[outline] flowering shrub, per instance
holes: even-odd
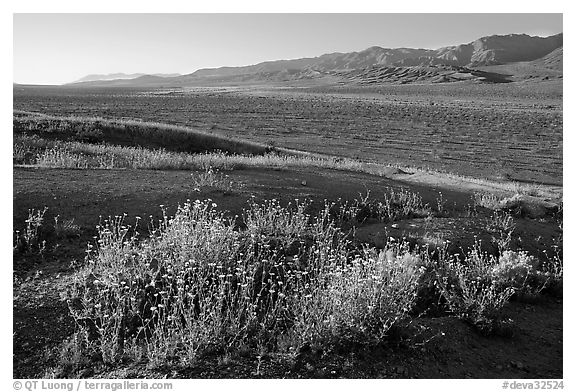
[[[96,355],[106,363],[146,359],[153,366],[170,363],[189,364],[205,354],[235,352],[248,349],[283,350],[312,344],[335,348],[378,343],[387,337],[391,328],[398,325],[419,305],[442,299],[447,310],[489,334],[503,324],[502,309],[514,294],[525,290],[541,274],[537,260],[523,252],[504,251],[499,258],[475,250],[460,259],[442,252],[434,258],[424,249],[412,249],[408,243],[389,241],[384,250],[354,246],[334,217],[334,204],[328,203],[314,217],[306,213],[308,203],[297,202],[284,207],[276,199],[259,203],[252,200],[243,215],[244,225],[240,228],[222,214],[211,200],[195,201],[180,205],[174,217],[164,216],[158,223],[150,222],[150,237],[139,239],[136,229],[125,224],[125,215],[112,218],[98,226],[97,246],[89,246],[86,266],[79,272],[76,284],[68,295],[69,307],[79,327],[76,335],[85,337],[67,342],[67,357],[77,358]],[[351,217],[345,206],[339,212]]]
[[[28,252],[39,251],[41,254],[44,249],[47,241],[40,241],[39,230],[44,221],[44,216],[48,209],[46,206],[43,210],[28,209],[28,219],[25,220],[26,226],[23,232],[17,231],[15,233],[15,241],[13,250],[25,253]]]
[[[443,296],[447,302],[449,309],[460,317],[474,321],[480,318],[491,318],[498,314],[499,310],[503,307],[514,293],[515,288],[501,285],[483,268],[477,268],[486,260],[473,260],[474,256],[467,258],[464,263],[457,261],[451,261],[447,264],[448,268],[448,273],[444,276],[439,276],[438,281],[441,287],[441,291]]]
[[[420,275],[419,258],[398,247],[381,253],[368,249],[361,254],[352,254],[345,237],[329,218],[329,205],[313,219],[304,213],[305,203],[284,208],[276,201],[253,203],[245,215],[247,229],[240,232],[216,210],[216,205],[209,200],[185,203],[172,218],[165,216],[152,230],[150,238],[140,241],[121,215],[99,225],[98,247],[88,249],[88,266],[80,273],[76,286],[69,296],[70,309],[79,326],[92,337],[92,345],[106,363],[145,356],[153,365],[175,360],[186,364],[206,352],[232,350],[241,346],[275,345],[279,337],[296,345],[327,340],[349,339],[352,330],[365,341],[382,338],[391,326],[405,316],[414,302],[417,282]],[[301,245],[293,249],[294,241]]]
[[[527,252],[504,251],[492,268],[492,276],[496,282],[521,289],[527,282],[529,278],[537,274],[537,270],[539,263],[536,258],[527,254]]]
[[[501,310],[514,294],[533,294],[539,292],[546,284],[548,279],[546,274],[538,269],[539,263],[535,257],[529,255],[525,252],[504,251],[500,257],[496,257],[475,252],[468,255],[463,262],[452,260],[446,261],[444,273],[438,274],[437,280],[442,296],[446,301],[448,307],[453,313],[479,327],[482,332],[491,333],[496,329],[501,321]]]
[[[292,305],[298,310],[294,327],[303,341],[326,341],[340,345],[349,342],[377,342],[383,339],[391,327],[406,316],[414,304],[416,298],[418,281],[424,270],[415,263],[417,258],[408,253],[403,254],[395,253],[398,249],[390,249],[379,253],[374,250],[365,250],[363,254],[351,260],[333,258],[329,268],[316,279],[317,285],[311,286],[305,295],[294,297]]]

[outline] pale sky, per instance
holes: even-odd
[[[546,36],[562,32],[562,14],[14,14],[13,22],[14,66],[13,82],[32,84],[60,84],[70,82],[89,74],[126,73],[191,73],[200,68],[248,65],[270,60],[316,57],[325,53],[359,51],[375,45],[385,47],[436,48],[470,42],[485,35],[517,33]]]

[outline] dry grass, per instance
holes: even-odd
[[[162,148],[178,152],[188,152],[223,151],[231,153],[252,154],[262,154],[270,150],[269,146],[257,143],[237,140],[207,133],[199,130],[183,127],[151,122],[143,122],[131,120],[108,120],[96,117],[59,117],[21,111],[14,111],[13,126],[14,133],[21,133],[34,134],[52,139],[90,143],[109,143],[123,145],[140,146],[148,148]]]
[[[49,208],[45,207],[43,210],[30,209],[28,213],[28,219],[25,220],[26,225],[23,232],[17,231],[15,233],[15,240],[13,248],[15,252],[38,252],[42,253],[45,248],[46,243],[40,236],[40,229],[44,223],[44,216]]]
[[[85,159],[89,168],[132,168],[153,169],[204,170],[209,167],[221,170],[240,169],[250,167],[287,168],[294,167],[317,167],[386,176],[395,169],[408,173],[422,172],[479,188],[490,189],[489,193],[498,193],[504,197],[519,193],[548,198],[561,198],[561,192],[538,184],[520,184],[516,182],[498,182],[485,179],[473,178],[428,168],[370,163],[358,159],[344,158],[293,150],[245,141],[240,141],[206,133],[193,129],[165,124],[122,120],[106,120],[95,117],[58,117],[20,111],[15,111],[14,124],[14,162],[35,164],[38,154],[49,148],[58,148],[58,154],[69,154],[70,158],[63,159],[83,165]]]

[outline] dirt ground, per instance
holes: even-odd
[[[370,241],[381,230],[416,230],[419,236],[423,230],[436,231],[441,226],[459,224],[459,220],[469,216],[474,197],[470,189],[460,191],[361,174],[318,169],[302,170],[241,170],[228,173],[231,179],[243,185],[238,189],[228,192],[195,189],[190,172],[180,171],[47,169],[15,167],[13,174],[13,230],[22,230],[30,209],[48,208],[45,218],[46,226],[52,225],[55,215],[61,220],[73,219],[80,228],[78,235],[67,238],[58,238],[48,230],[44,234],[47,241],[45,255],[14,256],[14,378],[49,377],[55,364],[59,344],[74,331],[74,323],[60,297],[61,287],[72,278],[71,261],[82,263],[87,242],[93,241],[99,219],[127,213],[126,222],[132,224],[137,216],[158,218],[161,213],[160,205],[166,206],[169,215],[188,199],[211,199],[223,210],[240,215],[253,195],[258,200],[276,198],[283,204],[296,199],[311,199],[313,208],[319,208],[325,199],[355,199],[369,190],[371,197],[376,199],[391,188],[407,188],[420,194],[426,204],[435,205],[441,191],[450,222],[441,220],[424,222],[412,221],[398,222],[399,228],[366,225],[358,229]],[[296,362],[288,363],[277,357],[228,359],[208,359],[192,369],[150,370],[138,364],[119,369],[96,369],[75,376],[86,377],[250,378],[254,377],[283,378],[563,378],[563,302],[560,296],[545,296],[534,301],[512,302],[506,307],[506,315],[515,322],[511,337],[483,337],[462,321],[447,315],[417,318],[404,328],[405,334],[396,343],[344,354],[301,353]],[[554,220],[519,218],[516,222],[522,236],[539,239],[541,245],[529,250],[534,254],[549,247],[559,230]],[[487,215],[479,213],[475,219],[485,219]],[[433,225],[424,230],[423,224]]]
[[[427,168],[479,178],[486,177],[495,180],[525,181],[561,185],[562,173],[562,82],[551,82],[544,84],[516,84],[450,83],[431,85],[388,85],[379,87],[349,86],[314,88],[271,88],[249,87],[233,89],[179,89],[172,91],[98,88],[80,89],[60,87],[14,87],[13,108],[53,115],[94,116],[117,119],[130,119],[180,125],[226,137],[251,141],[298,150],[349,158],[370,162]]]

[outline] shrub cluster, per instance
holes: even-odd
[[[239,230],[217,210],[210,200],[185,203],[173,217],[166,217],[154,227],[149,238],[139,241],[134,230],[125,225],[123,217],[116,217],[99,226],[98,246],[89,249],[88,265],[81,273],[69,300],[70,308],[80,328],[79,350],[95,350],[105,363],[144,356],[152,363],[160,364],[172,360],[187,364],[203,353],[263,345],[275,350],[310,343],[335,342],[349,339],[367,341],[382,338],[390,328],[409,312],[415,299],[418,278],[423,271],[410,253],[379,253],[374,250],[352,252],[348,241],[330,218],[329,205],[315,218],[305,214],[305,202],[284,209],[275,201],[255,203],[245,213],[245,230]]]
[[[522,252],[505,251],[498,258],[472,251],[463,260],[441,252],[432,254],[420,248],[412,250],[407,243],[389,243],[384,250],[354,246],[343,232],[334,216],[334,203],[327,203],[317,215],[309,216],[307,203],[301,201],[283,208],[278,201],[252,202],[244,213],[241,229],[233,219],[226,219],[211,200],[196,201],[181,205],[173,217],[165,215],[157,224],[150,224],[151,236],[139,239],[136,228],[126,225],[124,216],[113,217],[98,227],[98,243],[88,249],[87,265],[78,273],[77,282],[68,294],[68,304],[79,329],[63,350],[66,358],[98,358],[105,363],[146,360],[152,367],[172,363],[188,365],[204,355],[266,349],[277,352],[291,352],[296,348],[311,344],[326,348],[380,343],[386,340],[390,329],[408,318],[421,296],[434,296],[451,312],[487,333],[493,333],[503,322],[501,310],[514,294],[531,290],[540,290],[551,278],[550,273],[542,272],[536,259]],[[389,200],[415,201],[414,196],[397,194]],[[358,210],[339,207],[340,214],[351,216]]]

